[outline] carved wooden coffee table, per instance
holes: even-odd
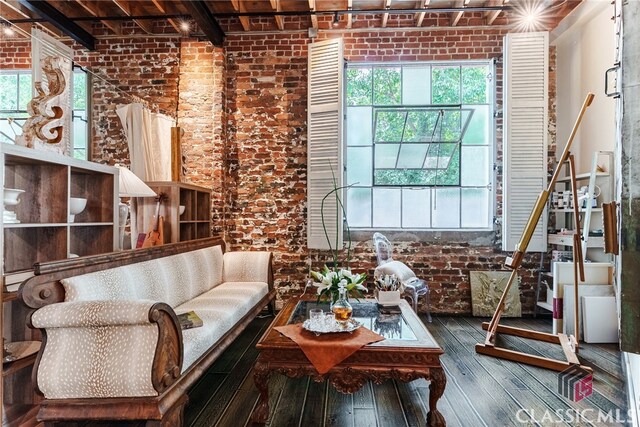
[[[259,353],[254,369],[254,381],[260,393],[260,399],[252,415],[252,421],[256,423],[265,423],[269,416],[268,380],[272,373],[277,373],[293,378],[309,376],[316,382],[328,381],[338,391],[348,394],[356,392],[368,381],[378,384],[391,379],[407,382],[422,378],[430,381],[429,392],[429,410],[427,417],[427,426],[445,426],[446,422],[437,408],[437,401],[443,394],[446,384],[446,378],[439,359],[443,351],[405,300],[401,301],[399,314],[382,314],[374,300],[364,300],[360,303],[352,302],[354,309],[353,317],[362,322],[364,326],[384,336],[385,340],[365,346],[326,373],[320,375],[297,345],[272,328],[301,322],[308,318],[309,309],[318,307],[328,310],[328,304],[316,304],[315,298],[306,295],[301,299],[295,299],[288,302],[269,327],[256,346]]]

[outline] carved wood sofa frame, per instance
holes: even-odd
[[[173,309],[165,303],[156,303],[149,312],[149,321],[158,325],[159,336],[152,367],[152,383],[159,396],[120,398],[65,399],[42,399],[37,419],[44,422],[45,426],[50,426],[59,421],[102,420],[146,420],[146,426],[182,426],[183,410],[188,400],[186,392],[257,315],[268,305],[270,313],[274,313],[275,290],[273,286],[272,255],[269,260],[268,282],[269,292],[232,328],[224,335],[184,372],[180,374],[183,355],[182,331]],[[35,264],[35,275],[24,282],[19,289],[19,298],[32,310],[28,317],[28,324],[32,328],[31,317],[34,311],[47,305],[64,301],[65,293],[61,279],[122,266],[219,245],[224,253],[225,243],[217,238],[208,238],[142,249],[132,250],[66,260]],[[37,386],[37,371],[47,341],[46,330],[42,330],[42,346],[34,364],[32,380],[37,393],[42,396]]]

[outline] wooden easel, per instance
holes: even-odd
[[[584,269],[581,244],[579,216],[579,204],[577,199],[576,176],[574,160],[570,150],[573,140],[586,110],[592,102],[594,97],[594,93],[588,93],[577,118],[562,155],[547,188],[540,193],[512,257],[507,257],[505,264],[512,271],[491,321],[482,323],[483,330],[487,330],[485,342],[476,344],[475,349],[479,353],[554,370],[562,371],[574,365],[580,365],[577,355],[579,347],[578,288],[579,280],[584,282]],[[527,329],[505,326],[499,324],[506,299],[528,246],[537,224],[548,200],[549,194],[553,189],[557,181],[563,164],[569,162],[572,189],[574,197],[574,222],[573,249],[574,277],[574,293],[575,303],[574,318],[575,334],[570,336],[563,334],[556,335]],[[496,346],[495,341],[498,333],[517,336],[561,345],[567,361],[541,357]],[[591,368],[584,366],[580,368],[592,372]]]

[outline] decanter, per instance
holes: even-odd
[[[344,323],[348,322],[352,315],[353,308],[352,307],[347,300],[346,291],[345,285],[341,284],[339,286],[339,296],[337,300],[332,307],[332,311],[334,314],[336,320],[340,323]]]

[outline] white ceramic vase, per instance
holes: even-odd
[[[73,223],[76,215],[82,212],[85,208],[87,203],[87,199],[83,198],[75,198],[71,197],[69,204],[69,223]]]
[[[18,189],[3,188],[3,201],[4,205],[3,218],[3,223],[20,223],[20,221],[18,220],[15,212],[9,210],[8,208],[16,206],[20,201],[19,196],[26,191]]]

